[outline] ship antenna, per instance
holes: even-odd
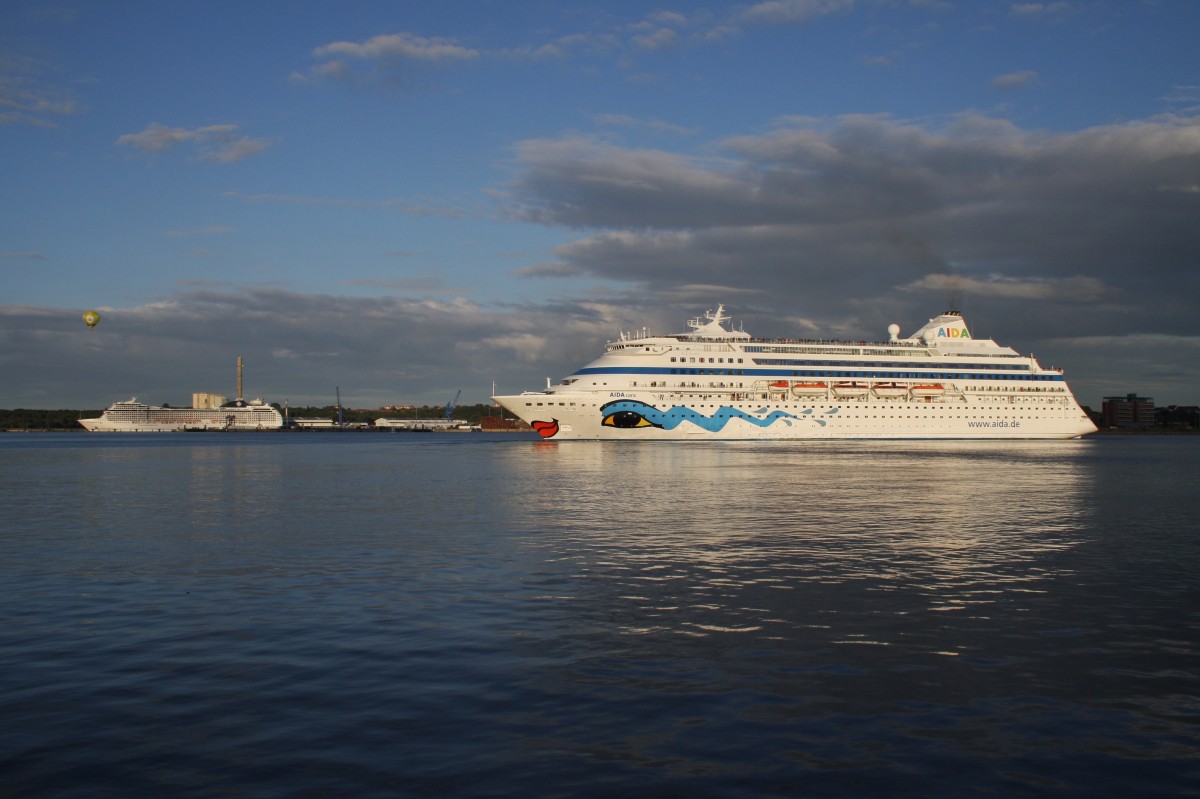
[[[237,386],[236,397],[239,402],[243,399],[243,360],[242,356],[238,356],[237,361]]]

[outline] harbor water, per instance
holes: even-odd
[[[257,433],[112,434],[0,434],[0,795],[4,797],[1134,797],[1180,797],[1200,794],[1200,491],[1200,437],[1099,436],[1060,442],[816,442],[641,444],[549,441],[505,434]]]

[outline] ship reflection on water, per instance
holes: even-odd
[[[505,496],[513,527],[527,527],[532,545],[560,548],[578,558],[604,557],[635,571],[648,568],[659,574],[670,565],[691,575],[690,584],[696,587],[696,570],[713,569],[712,579],[796,591],[805,581],[827,586],[872,580],[874,591],[912,590],[927,594],[933,608],[965,608],[995,600],[1006,590],[1030,590],[1054,577],[1055,556],[1079,543],[1078,528],[1086,513],[1087,461],[1078,458],[1079,442],[948,443],[858,442],[802,445],[704,444],[664,447],[613,444],[579,447],[540,443],[513,468],[527,484]]]

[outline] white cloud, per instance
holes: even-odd
[[[991,84],[994,89],[1006,90],[1020,88],[1035,83],[1039,79],[1039,75],[1036,71],[1028,70],[1024,70],[996,76],[992,79]]]
[[[634,37],[633,42],[638,49],[650,51],[665,49],[676,45],[680,39],[677,32],[669,28],[661,28],[651,33]]]
[[[169,128],[158,123],[151,123],[147,128],[136,134],[124,134],[117,139],[117,144],[132,146],[144,152],[163,152],[172,148],[183,142],[192,140],[197,136],[195,132],[180,128]]]
[[[292,72],[291,79],[296,82],[315,83],[328,80],[366,85],[394,86],[405,83],[415,68],[475,61],[482,56],[481,51],[448,38],[419,36],[408,32],[373,36],[361,42],[337,41],[313,48],[312,54],[316,62],[306,73]],[[541,52],[536,57],[548,57],[549,52]]]
[[[1052,2],[1048,3],[1032,2],[1025,3],[1015,3],[1010,6],[1011,10],[1014,15],[1026,17],[1039,17],[1045,15],[1059,13],[1069,10],[1070,6],[1069,2]]]
[[[193,129],[167,127],[155,121],[138,133],[121,135],[115,144],[132,147],[145,153],[154,154],[165,153],[185,144],[194,146],[197,158],[224,164],[230,164],[260,153],[272,146],[273,140],[241,136],[237,125],[227,124],[205,126]]]
[[[476,59],[480,51],[458,44],[450,39],[421,37],[405,32],[395,34],[374,36],[363,42],[335,42],[315,48],[313,52],[315,57],[323,59],[330,56],[349,57],[365,60],[376,60],[395,57],[427,61],[456,61]]]
[[[779,24],[805,22],[811,19],[850,9],[855,5],[855,0],[767,0],[749,6],[740,12],[739,18],[747,22],[772,25]]]

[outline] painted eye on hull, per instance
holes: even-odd
[[[623,410],[605,416],[602,421],[602,425],[627,429],[645,427],[656,426],[642,415],[633,411]]]

